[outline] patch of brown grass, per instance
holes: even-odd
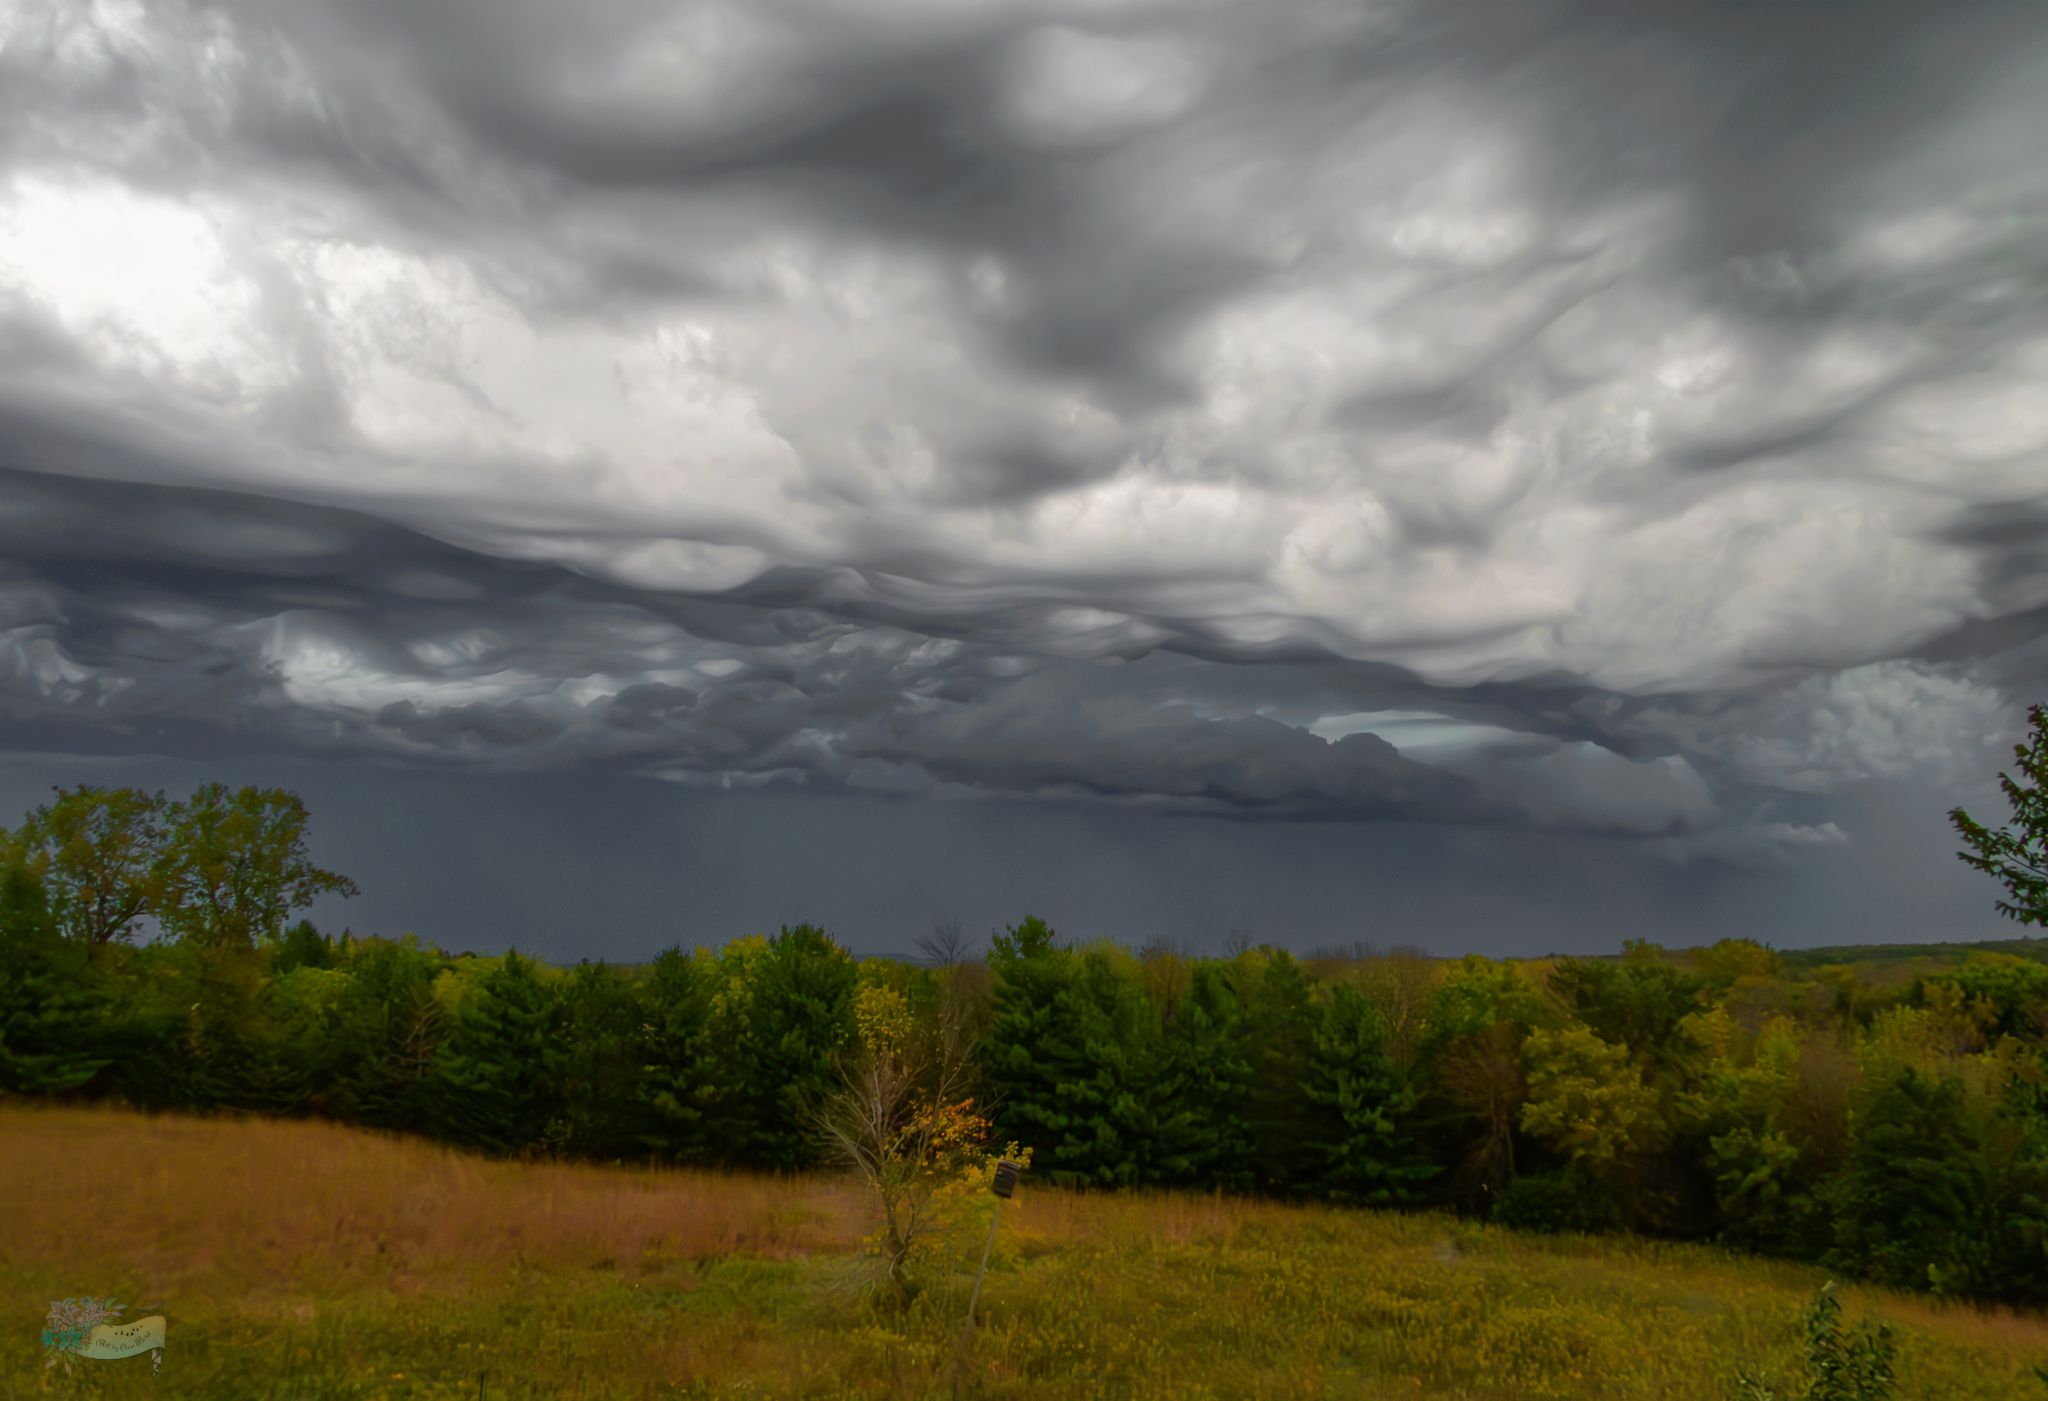
[[[17,1266],[119,1263],[186,1292],[228,1285],[241,1294],[250,1278],[333,1287],[376,1281],[403,1292],[436,1292],[517,1270],[615,1272],[629,1278],[735,1254],[768,1260],[850,1249],[859,1234],[861,1201],[853,1185],[826,1179],[789,1179],[688,1170],[499,1162],[471,1156],[426,1141],[312,1121],[242,1120],[227,1131],[219,1120],[12,1104],[0,1110],[0,1198],[12,1207],[0,1258]]]

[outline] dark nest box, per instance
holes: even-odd
[[[997,1198],[1008,1199],[1013,1196],[1020,1169],[1017,1163],[1006,1159],[998,1161],[993,1180],[992,1189]]]

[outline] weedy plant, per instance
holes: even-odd
[[[840,1067],[840,1087],[817,1112],[817,1123],[836,1155],[864,1184],[876,1217],[876,1228],[863,1240],[864,1256],[880,1265],[876,1302],[897,1308],[905,1307],[925,1288],[927,1274],[942,1267],[965,1231],[978,1188],[985,1190],[997,1159],[985,1149],[991,1125],[962,1091],[968,1077],[970,1044],[958,1020],[942,1016],[935,1025],[920,1025],[899,989],[872,983],[855,995],[855,1051]],[[1008,1155],[1028,1166],[1029,1153],[1012,1144]]]
[[[1805,1323],[1805,1351],[1808,1376],[1805,1386],[1797,1392],[1781,1392],[1746,1370],[1738,1374],[1734,1390],[1742,1401],[1887,1401],[1893,1396],[1896,1341],[1890,1325],[1865,1320],[1853,1335],[1844,1330],[1841,1320],[1841,1307],[1831,1281],[1822,1286],[1810,1308]]]

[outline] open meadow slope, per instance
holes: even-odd
[[[860,1197],[843,1181],[484,1160],[413,1140],[315,1122],[183,1118],[17,1104],[0,1108],[0,1313],[12,1342],[0,1353],[0,1395],[323,1398],[749,1396],[945,1396],[965,1288],[933,1289],[903,1317],[868,1313],[849,1274],[863,1224]],[[988,1397],[1723,1397],[1739,1365],[1796,1377],[1801,1314],[1824,1276],[1814,1269],[1626,1238],[1534,1237],[1436,1216],[1290,1207],[1193,1195],[1080,1195],[1035,1187],[1029,1178],[1004,1216],[960,1393]],[[2031,1373],[2048,1355],[2048,1319],[1847,1286],[1845,1315],[1883,1319],[1898,1329],[1900,1396],[1996,1401],[2047,1393]],[[168,1339],[160,1376],[141,1358],[46,1370],[34,1339],[51,1299],[102,1294],[167,1315]]]

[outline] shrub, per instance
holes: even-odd
[[[1746,1370],[1738,1374],[1734,1390],[1744,1401],[1858,1401],[1887,1401],[1893,1394],[1896,1343],[1890,1326],[1863,1321],[1854,1335],[1846,1334],[1840,1321],[1840,1307],[1831,1282],[1823,1286],[1809,1310],[1805,1325],[1806,1384],[1796,1392],[1781,1392]]]

